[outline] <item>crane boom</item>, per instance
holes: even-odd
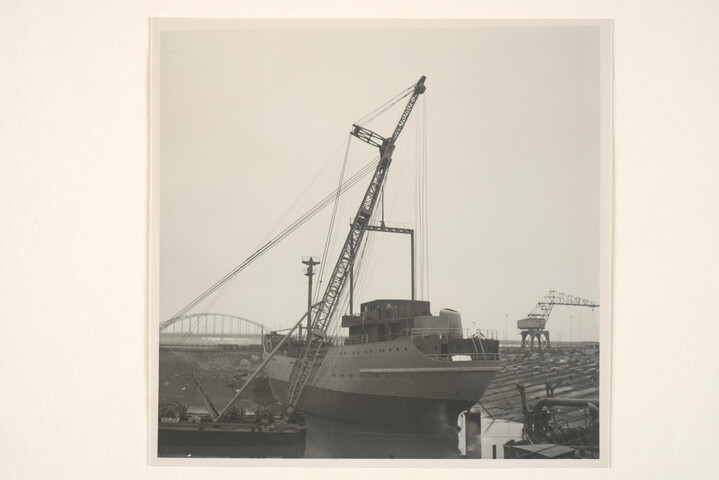
[[[317,361],[321,361],[320,351],[326,344],[326,333],[346,283],[347,276],[363,239],[365,229],[375,208],[380,191],[385,180],[397,139],[403,128],[418,98],[425,90],[424,82],[426,77],[422,76],[415,86],[410,98],[391,137],[385,138],[361,126],[353,125],[352,135],[369,144],[379,148],[381,158],[353,221],[336,265],[326,287],[318,312],[312,316],[312,321],[307,340],[300,356],[296,361],[289,378],[286,403],[287,415],[292,415],[303,390]]]
[[[523,329],[531,328],[534,329],[544,329],[552,310],[555,305],[582,306],[594,308],[600,306],[596,302],[554,291],[550,290],[543,300],[539,302],[535,308],[528,314],[526,319],[519,320],[517,324],[518,328]]]

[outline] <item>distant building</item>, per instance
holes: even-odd
[[[599,353],[599,342],[582,342],[582,347],[581,347],[584,354],[593,354],[598,355]]]

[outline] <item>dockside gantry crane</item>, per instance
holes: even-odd
[[[289,378],[285,408],[288,416],[293,416],[303,390],[310,378],[312,371],[321,363],[327,344],[327,331],[337,307],[338,301],[346,285],[350,270],[359,251],[369,221],[373,213],[390,165],[396,141],[403,129],[418,98],[426,89],[424,84],[426,76],[422,76],[415,85],[407,104],[392,135],[386,139],[376,133],[358,125],[353,125],[352,135],[369,144],[379,148],[380,160],[350,228],[348,235],[323,295],[316,314],[312,315],[312,320],[302,352],[295,362]]]
[[[549,332],[545,328],[546,324],[554,306],[558,305],[581,306],[594,308],[600,306],[596,302],[550,290],[543,300],[539,302],[535,308],[528,314],[526,318],[518,321],[516,326],[521,330],[522,342],[521,348],[524,349],[528,347],[534,349],[536,339],[538,351],[550,348]]]

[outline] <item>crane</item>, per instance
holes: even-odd
[[[390,165],[396,141],[403,129],[418,98],[426,89],[424,84],[426,77],[422,76],[415,85],[407,104],[392,135],[386,139],[371,130],[355,124],[350,134],[380,150],[380,160],[353,221],[337,262],[324,292],[321,303],[316,314],[312,316],[312,320],[302,352],[295,362],[289,378],[285,408],[288,416],[294,415],[296,406],[315,366],[322,361],[322,350],[327,344],[326,333],[337,307],[338,300],[344,289],[346,282],[365,233],[369,220],[373,213]]]
[[[528,346],[527,338],[529,337],[531,348],[534,348],[534,341],[537,340],[537,345],[539,350],[550,347],[549,333],[545,328],[546,324],[554,306],[557,305],[580,306],[595,308],[600,306],[596,302],[578,297],[551,290],[548,293],[527,316],[526,318],[518,321],[516,326],[521,330],[522,340],[522,350]]]

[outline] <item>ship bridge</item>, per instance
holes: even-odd
[[[429,301],[389,299],[381,299],[361,304],[361,313],[342,316],[342,327],[350,328],[349,338],[361,338],[368,342],[392,340],[401,336],[412,336],[435,335],[464,337],[460,313],[450,309],[442,309],[438,315],[432,315],[430,311],[430,305]]]

